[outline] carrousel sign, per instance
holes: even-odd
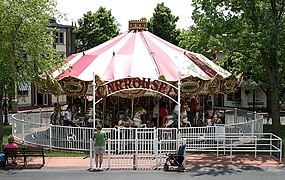
[[[161,93],[159,94],[163,94],[167,96],[172,96],[177,93],[176,83],[171,84],[160,80],[153,80],[153,81],[149,78],[124,78],[126,79],[122,79],[113,81],[99,85],[96,89],[96,96],[100,98],[103,98],[109,95],[117,93],[124,93],[125,90],[129,95],[135,94],[138,95],[144,91],[145,90]],[[134,91],[129,91],[129,90],[133,90]],[[142,92],[139,91],[141,90]]]

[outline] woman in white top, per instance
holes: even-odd
[[[66,112],[64,114],[63,125],[66,126],[70,125],[72,120],[72,115],[71,108],[68,108]]]

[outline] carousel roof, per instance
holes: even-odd
[[[67,64],[54,72],[51,77],[60,80],[68,76],[75,77],[83,81],[92,81],[94,72],[104,81],[110,81],[130,77],[142,77],[146,78],[157,79],[161,76],[164,76],[167,81],[178,81],[178,74],[179,70],[181,79],[191,76],[204,80],[210,80],[217,75],[219,75],[223,78],[228,78],[231,74],[201,54],[187,51],[164,40],[147,31],[141,31],[133,30],[124,33],[100,45],[86,51],[71,55],[67,59]]]
[[[93,73],[99,77],[100,82],[113,81],[128,78],[148,78],[152,80],[160,79],[171,82],[180,80],[189,84],[184,85],[184,91],[194,94],[225,93],[233,90],[238,84],[241,79],[236,77],[201,54],[188,51],[172,44],[143,29],[137,28],[132,29],[102,44],[88,50],[69,56],[66,61],[66,64],[49,73],[52,78],[61,82],[73,79],[82,82],[91,82],[93,79]]]

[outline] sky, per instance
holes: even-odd
[[[179,16],[179,20],[177,23],[177,27],[183,29],[181,28],[187,29],[193,22],[191,18],[192,11],[191,0],[57,0],[57,8],[61,13],[66,14],[67,21],[62,19],[59,23],[67,25],[71,25],[72,20],[75,21],[83,17],[83,14],[89,11],[96,12],[100,6],[104,6],[107,10],[111,10],[112,15],[116,18],[117,22],[121,25],[120,28],[121,32],[124,32],[128,30],[128,20],[137,20],[145,16],[149,20],[153,15],[154,9],[158,3],[164,2],[165,6],[171,9],[173,15]]]

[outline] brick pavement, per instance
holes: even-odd
[[[218,166],[267,166],[265,167],[273,166],[278,167],[282,166],[285,167],[285,158],[283,158],[282,163],[279,163],[279,159],[268,155],[260,155],[255,159],[253,155],[232,155],[232,161],[229,155],[219,155],[219,156],[207,154],[187,154],[186,161],[186,166],[189,167],[197,166],[202,167],[207,166],[205,167]],[[46,162],[43,168],[84,168],[88,169],[90,165],[90,159],[82,157],[45,157]],[[41,158],[34,158],[30,159],[26,168],[42,168],[38,165],[42,162]],[[6,167],[11,169],[16,168],[20,169],[25,167],[23,167],[20,162],[18,166],[9,165]],[[124,169],[123,167],[111,168],[116,170],[117,168]],[[160,169],[164,168],[161,165]],[[124,168],[126,169],[130,169],[129,167]],[[94,166],[94,161],[93,164]]]

